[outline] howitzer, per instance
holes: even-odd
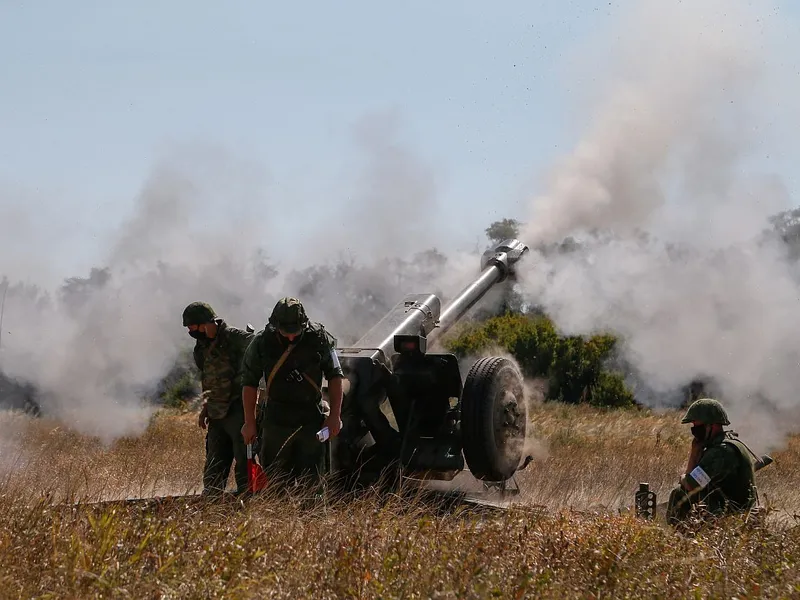
[[[341,432],[332,442],[331,466],[334,473],[354,483],[369,484],[388,472],[423,479],[450,480],[467,467],[476,478],[485,482],[503,484],[528,462],[523,454],[528,423],[522,376],[512,361],[502,357],[481,358],[474,363],[463,381],[458,359],[454,354],[428,351],[428,347],[445,333],[497,284],[515,278],[515,266],[529,249],[521,241],[510,239],[485,252],[481,258],[479,275],[442,308],[440,299],[433,293],[409,294],[352,346],[336,349],[346,378]]]

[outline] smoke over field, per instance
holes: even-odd
[[[767,2],[641,2],[625,16],[612,37],[610,69],[591,108],[589,126],[570,153],[555,163],[542,192],[532,198],[523,237],[531,245],[559,243],[570,235],[577,242],[570,249],[533,257],[525,274],[526,296],[542,306],[564,332],[583,334],[606,329],[621,335],[624,358],[655,393],[654,398],[698,376],[716,380],[737,428],[763,446],[778,444],[787,415],[797,415],[800,375],[800,285],[795,267],[786,260],[785,247],[766,232],[769,216],[792,206],[782,182],[770,172],[769,152],[779,140],[798,136],[797,121],[784,109],[800,90],[797,71],[776,48],[789,24]]]
[[[432,209],[437,199],[432,173],[395,138],[391,119],[377,114],[357,124],[355,138],[364,160],[350,204],[339,209],[343,221],[335,226],[312,213],[298,236],[299,254],[313,259],[313,263],[274,264],[270,258],[269,232],[284,227],[285,199],[272,196],[263,177],[255,167],[214,150],[186,148],[157,165],[136,198],[132,214],[110,237],[113,241],[87,277],[71,277],[56,291],[11,282],[5,309],[0,365],[6,374],[35,384],[44,409],[80,432],[98,436],[106,442],[143,432],[154,409],[140,400],[172,366],[181,350],[192,347],[180,320],[183,307],[197,299],[207,301],[232,325],[263,327],[275,302],[284,295],[298,295],[306,304],[311,318],[323,322],[342,344],[351,343],[407,293],[421,289],[449,295],[478,269],[478,258],[470,253],[440,252],[431,244],[435,231],[421,226],[411,205],[407,205],[408,220],[395,220],[397,204],[407,197]]]

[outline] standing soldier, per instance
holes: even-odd
[[[722,427],[730,424],[726,411],[717,400],[706,398],[701,398],[692,403],[685,414],[682,423],[691,423],[693,439],[685,474],[670,495],[667,510],[667,520],[673,525],[685,519],[694,504],[703,503],[709,513],[716,516],[747,512],[756,505],[755,470],[758,459],[733,431],[724,431]]]
[[[194,360],[200,372],[204,401],[199,417],[199,427],[207,429],[206,442],[206,458],[203,477],[204,495],[219,495],[224,491],[232,463],[235,459],[235,476],[238,494],[246,491],[248,483],[246,447],[240,433],[245,419],[241,399],[241,367],[243,356],[254,334],[228,325],[222,318],[218,318],[212,308],[207,303],[193,302],[183,311],[183,323],[191,337],[197,340],[193,353]]]
[[[251,443],[257,435],[261,436],[259,458],[263,468],[295,478],[308,475],[316,482],[324,470],[326,446],[317,439],[316,434],[323,427],[328,427],[331,437],[338,435],[341,425],[340,417],[343,392],[343,374],[335,349],[336,341],[320,323],[309,321],[302,303],[294,298],[283,298],[276,304],[266,327],[256,334],[244,357],[242,378],[245,419],[241,431],[245,443]],[[265,404],[259,432],[256,425],[256,410],[257,388],[262,375],[266,381],[264,397]],[[323,399],[321,391],[323,375],[328,381],[330,405]]]

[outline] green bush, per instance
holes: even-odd
[[[161,397],[162,401],[164,407],[181,409],[186,408],[189,400],[197,395],[199,385],[197,379],[193,373],[187,371],[174,382],[170,387],[166,388]]]
[[[633,394],[626,386],[622,374],[609,372],[600,372],[595,383],[590,387],[590,400],[591,404],[599,406],[620,407],[633,406],[635,402]]]
[[[587,402],[600,406],[628,406],[634,403],[633,394],[626,388],[622,375],[604,371],[603,365],[613,351],[617,340],[613,336],[605,334],[584,338],[580,336],[559,336],[552,322],[545,316],[529,316],[517,314],[504,314],[479,323],[473,322],[462,326],[444,340],[445,347],[461,358],[480,354],[495,347],[505,350],[517,360],[525,377],[546,377],[549,381],[548,399],[571,403]]]
[[[180,353],[170,370],[159,383],[154,395],[154,402],[168,408],[184,409],[188,407],[188,402],[200,393],[200,387],[199,374],[194,364],[191,350],[187,350]]]
[[[463,326],[445,341],[445,345],[449,351],[461,357],[479,354],[494,346],[499,346],[517,359],[524,374],[531,377],[546,375],[551,363],[558,340],[558,336],[551,322],[544,318],[530,318],[522,315],[506,314],[501,316],[491,318],[481,323],[470,323]]]

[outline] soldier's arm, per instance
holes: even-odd
[[[343,381],[344,375],[337,355],[335,351],[336,340],[328,335],[325,340],[322,351],[322,359],[321,363],[322,371],[328,381],[328,394],[330,402],[331,416],[340,417],[343,397]]]
[[[720,481],[736,468],[736,457],[732,454],[730,449],[724,446],[717,446],[709,449],[702,456],[694,469],[684,475],[681,480],[681,486],[690,496],[694,496],[712,483]]]
[[[242,384],[242,397],[244,408],[245,424],[255,424],[256,420],[255,407],[256,407],[257,391],[262,374],[264,360],[260,342],[260,338],[257,336],[252,339],[244,353],[241,370]]]
[[[232,337],[232,360],[237,369],[237,378],[241,377],[243,370],[243,362],[246,351],[254,337],[254,334],[249,332],[237,329]]]
[[[198,418],[198,424],[203,430],[207,425],[207,400],[205,396],[205,389],[201,397],[203,401]],[[204,355],[199,344],[195,344],[193,351],[193,357],[196,365],[202,375],[204,363]]]

